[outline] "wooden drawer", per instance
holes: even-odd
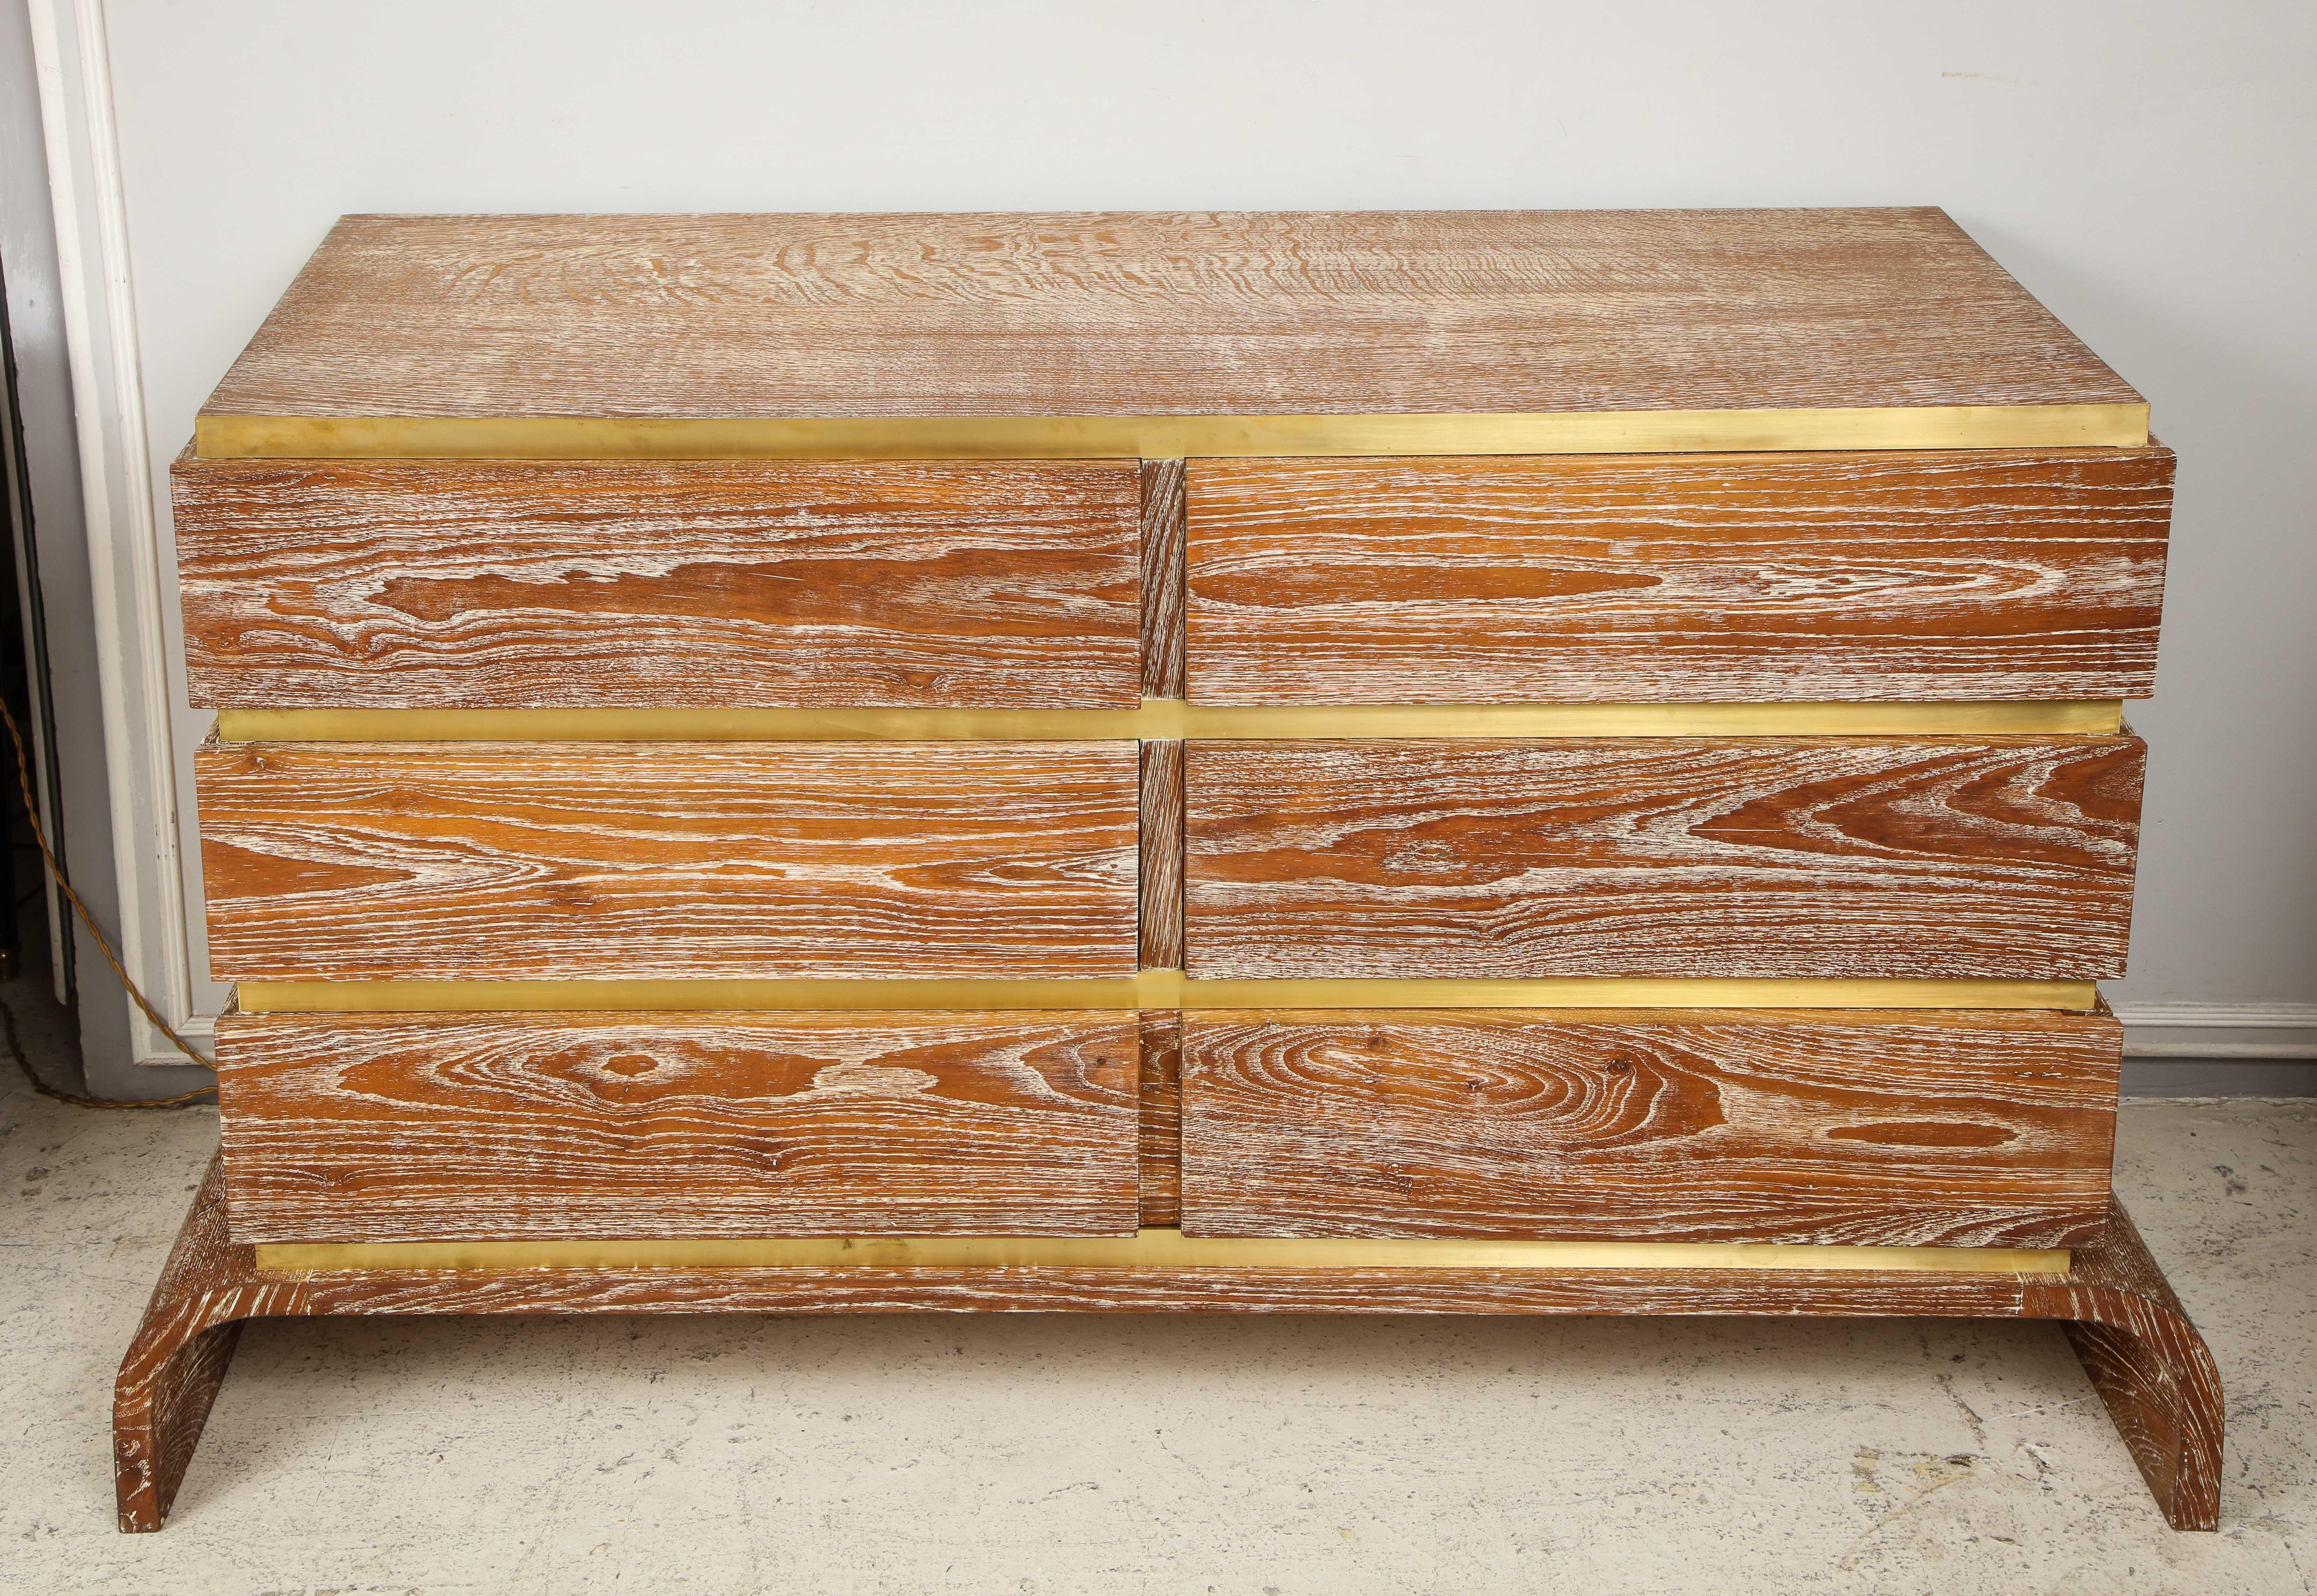
[[[1093,1234],[1130,1233],[1137,1226],[1137,1017],[1128,1012],[858,1015],[712,1013],[381,1015],[228,1014],[218,1026],[228,1209],[235,1239],[251,1242],[813,1234]]]
[[[978,706],[1132,708],[1141,695],[1138,467],[1134,461],[818,462],[365,460],[203,460],[184,456],[172,475],[191,701],[216,707]]]
[[[212,972],[216,980],[460,980],[1123,976],[1137,968],[1137,746],[1131,742],[755,743],[212,743],[196,757]]]
[[[1469,741],[1194,741],[1185,745],[1185,965],[1198,978],[1368,978],[1616,976],[2097,980],[2123,973],[2129,924],[2144,745],[2129,735],[1984,738],[1602,739]]]
[[[1200,459],[1188,463],[1188,686],[1194,700],[1220,704],[2053,700],[2143,697],[2152,691],[2174,464],[2168,449],[2111,449],[1358,459]]]
[[[1196,1235],[1398,1236],[2056,1247],[2093,1240],[2107,1215],[2122,1029],[2107,1016],[2026,1012],[1395,1010],[1187,1014],[1182,1039],[1182,1228]]]

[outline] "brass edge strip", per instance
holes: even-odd
[[[200,457],[400,457],[589,459],[906,458],[926,459],[1409,455],[1732,451],[2146,446],[2149,406],[2143,404],[1846,408],[1485,414],[633,418],[591,417],[428,417],[202,415],[196,419],[195,447]]]
[[[376,741],[1059,740],[1221,739],[1498,738],[1576,736],[1713,736],[2113,734],[2123,726],[2120,700],[2046,702],[1484,704],[1219,706],[1148,698],[1136,710],[920,709],[219,709],[217,733],[226,741]]]
[[[2069,1251],[1831,1245],[1339,1238],[1193,1238],[1175,1229],[1144,1229],[1130,1237],[945,1236],[276,1244],[256,1246],[255,1266],[264,1271],[371,1269],[858,1268],[866,1269],[1418,1269],[1801,1270],[2066,1274],[2072,1261]]]
[[[1584,977],[1530,980],[1195,980],[1172,970],[1147,970],[1132,978],[1038,981],[971,980],[425,981],[242,982],[236,990],[242,1012],[385,1012],[1059,1010],[1301,1009],[1580,1008],[1901,1009],[2092,1010],[2098,999],[2094,982],[2064,981]]]

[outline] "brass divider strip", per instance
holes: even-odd
[[[1696,1269],[2067,1274],[2070,1251],[1924,1247],[1484,1240],[1187,1237],[1176,1229],[1144,1229],[1129,1237],[943,1236],[536,1241],[258,1245],[255,1261],[259,1270],[589,1269]]]
[[[780,417],[430,417],[202,415],[196,419],[195,451],[202,458],[407,457],[564,459],[943,459],[1421,455],[1756,451],[2146,446],[2149,407],[2142,404],[1847,408],[1483,414]]]
[[[244,1012],[380,1012],[1074,1010],[1182,1010],[1329,1009],[1847,1009],[2093,1010],[2098,1000],[2094,982],[2064,981],[1581,977],[1531,980],[1198,980],[1174,970],[1146,970],[1131,978],[1069,980],[757,980],[441,982],[414,981],[244,982],[235,989]]]
[[[217,732],[226,741],[1160,740],[1173,740],[1897,735],[2112,734],[2123,725],[2119,700],[2035,702],[1706,704],[1436,704],[1225,706],[1147,698],[1132,710],[806,708],[345,709],[225,709],[218,712]]]

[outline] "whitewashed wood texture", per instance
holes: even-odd
[[[1142,507],[1140,528],[1143,617],[1142,643],[1142,693],[1147,697],[1175,699],[1185,697],[1185,563],[1186,462],[1181,459],[1153,459],[1141,462]]]
[[[1133,462],[571,462],[398,460],[199,460],[186,455],[172,472],[189,689],[197,707],[951,706],[1132,708],[1140,700],[1139,478]]]
[[[1141,964],[1147,968],[1180,969],[1183,960],[1183,919],[1182,889],[1184,790],[1181,741],[1166,740],[1142,741],[1141,769],[1141,889],[1140,926]]]
[[[253,1317],[483,1313],[1239,1312],[2024,1316],[2061,1320],[2160,1505],[2176,1529],[2212,1529],[2216,1522],[2223,1410],[2212,1358],[2119,1205],[2098,1243],[2076,1251],[2070,1274],[1766,1269],[1239,1268],[809,1268],[257,1270],[254,1249],[228,1237],[221,1168],[211,1162],[115,1383],[113,1454],[121,1528],[132,1532],[159,1529],[225,1374],[241,1322]]]
[[[1133,742],[950,743],[216,743],[196,757],[213,974],[219,980],[401,980],[1118,977],[1137,968],[1137,747]]]
[[[1185,742],[1185,969],[1194,978],[1395,978],[1606,976],[2098,980],[2122,973],[2128,934],[2144,746],[2131,737],[2020,736]]]
[[[1139,1016],[1094,1013],[226,1015],[218,1027],[228,1212],[237,1240],[261,1242],[815,1234],[1124,1234],[1137,1228]]]
[[[204,407],[203,416],[756,417],[1467,413],[2138,403],[2138,397],[1936,208],[1740,211],[1037,213],[935,215],[354,216],[341,219]]]
[[[2050,1248],[2096,1239],[2107,1222],[2122,1028],[2108,1016],[2022,1012],[1443,1010],[1203,1012],[1183,1017],[1182,1227],[1198,1235],[1360,1235]]]
[[[2169,450],[2141,449],[1777,453],[1355,460],[1197,460],[1189,466],[1189,691],[1194,701],[1228,704],[2064,700],[2144,696],[2152,692],[2173,471]]]

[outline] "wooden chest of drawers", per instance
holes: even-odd
[[[2120,1036],[2092,984],[2125,971],[2145,749],[2118,712],[2152,687],[2173,469],[2140,399],[1935,211],[1329,216],[345,218],[206,406],[173,484],[192,696],[220,717],[197,767],[212,970],[240,995],[218,1028],[226,1146],[206,1222],[254,1281],[454,1279],[567,1308],[759,1278],[756,1305],[1413,1307],[1647,1311],[2025,1312],[2131,1242],[2108,1193]],[[1616,1301],[1615,1270],[1716,1287],[1682,1311]]]

